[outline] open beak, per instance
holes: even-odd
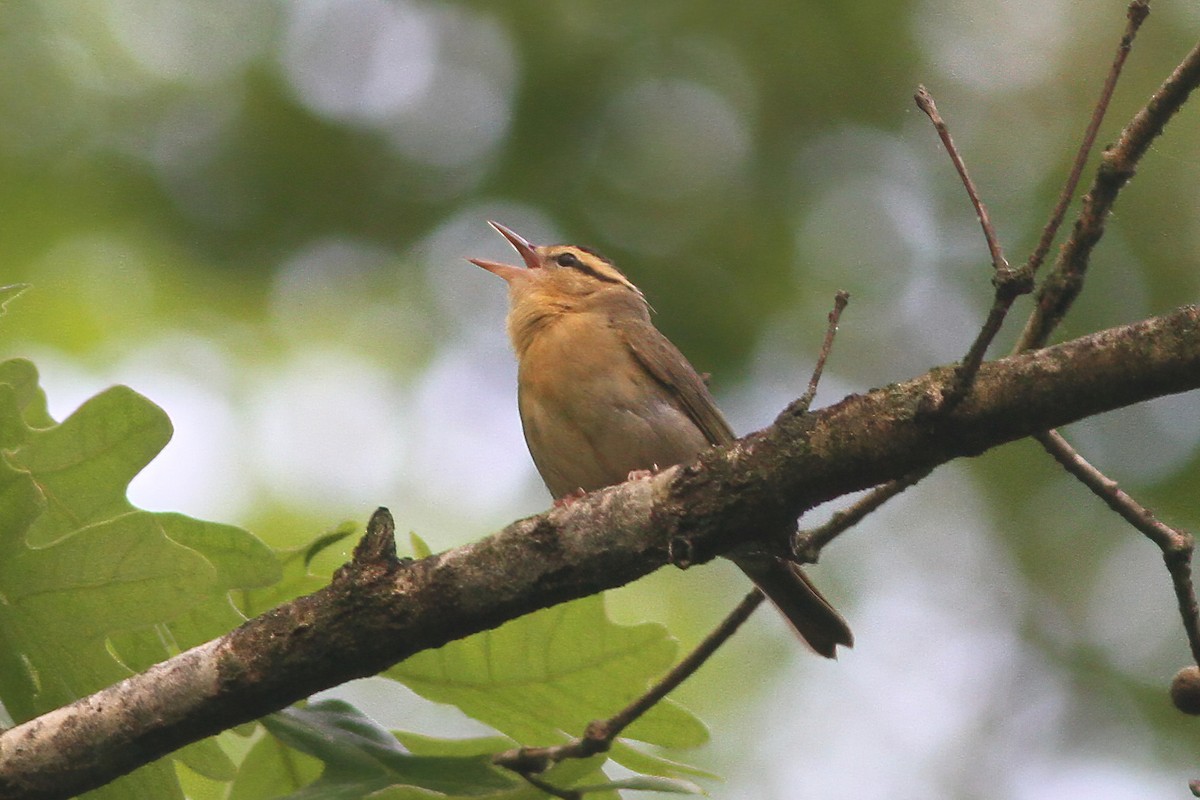
[[[541,263],[533,245],[518,234],[505,226],[490,220],[489,224],[508,240],[521,257],[528,269],[541,269]],[[473,263],[508,281],[518,276],[525,274],[525,270],[519,267],[492,261],[480,259],[468,259]]]

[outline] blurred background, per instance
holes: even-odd
[[[176,438],[130,489],[135,504],[245,525],[276,546],[299,545],[346,519],[363,521],[380,504],[439,550],[477,538],[549,504],[524,448],[515,407],[515,367],[503,329],[505,286],[464,259],[514,257],[484,220],[495,218],[535,241],[584,243],[610,256],[649,296],[659,325],[711,380],[736,430],[761,428],[804,388],[836,289],[853,294],[817,405],[949,363],[964,353],[990,301],[990,261],[971,208],[930,125],[910,99],[919,82],[930,87],[974,175],[1014,264],[1032,248],[1062,182],[1124,25],[1124,2],[1075,0],[792,2],[540,2],[113,0],[79,3],[12,0],[0,6],[0,283],[33,283],[0,324],[0,354],[35,359],[58,419],[111,383],[126,383],[167,409]],[[1026,442],[941,470],[828,549],[814,576],[854,625],[858,645],[834,664],[810,657],[766,611],[677,696],[713,725],[712,745],[683,757],[727,776],[711,793],[722,798],[1133,798],[1185,796],[1187,779],[1200,776],[1200,731],[1169,708],[1165,686],[1188,656],[1159,554]],[[1063,339],[1195,302],[1200,284],[1200,112],[1194,103],[1168,129],[1123,195]],[[1193,394],[1130,409],[1068,428],[1070,440],[1170,523],[1200,529],[1200,400]],[[622,620],[658,619],[693,644],[747,589],[734,570],[720,564],[659,574],[612,594],[609,607]],[[1140,35],[1099,142],[1107,143],[1198,37],[1200,12],[1194,3],[1158,2]],[[473,730],[469,722],[369,681],[346,690],[386,724],[439,735]],[[1023,302],[994,354],[1004,353],[1029,306]]]

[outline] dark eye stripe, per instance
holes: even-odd
[[[580,258],[574,252],[566,251],[555,256],[553,260],[561,267],[574,269],[604,282],[619,284],[627,284],[626,280],[606,270],[602,271],[585,260]]]
[[[606,274],[583,262],[577,260],[571,267],[592,276],[593,277],[604,282],[623,284],[627,282],[610,274]]]

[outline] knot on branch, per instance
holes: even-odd
[[[580,741],[580,751],[587,757],[610,750],[617,732],[609,720],[594,720],[588,724]]]
[[[382,563],[394,564],[398,562],[394,533],[395,529],[393,517],[387,507],[379,507],[374,513],[368,523],[366,532],[355,548],[352,561],[359,566]]]
[[[1177,529],[1171,529],[1168,543],[1163,549],[1163,559],[1169,570],[1176,565],[1182,566],[1190,564],[1194,550],[1194,537],[1188,532]]]
[[[522,775],[529,775],[541,773],[548,769],[554,762],[552,757],[551,748],[541,747],[530,747],[526,748],[516,748],[492,755],[492,763],[497,766],[508,769]]]
[[[694,544],[691,540],[683,536],[673,536],[668,543],[668,561],[683,571],[696,563]]]
[[[1123,187],[1137,172],[1124,150],[1114,147],[1110,147],[1103,152],[1097,172],[1096,182],[1118,188]],[[1089,197],[1094,193],[1089,192]]]
[[[386,507],[379,507],[373,514],[367,525],[366,532],[355,547],[351,561],[337,570],[332,581],[336,583],[357,579],[368,573],[380,573],[389,574],[412,562],[412,558],[399,558],[396,551],[394,519]]]
[[[1035,287],[1034,272],[1028,263],[1015,269],[1006,265],[993,270],[992,284],[1001,300],[1010,302],[1020,296],[1031,293]]]

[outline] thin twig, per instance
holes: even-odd
[[[742,600],[701,643],[678,664],[652,689],[607,721],[605,733],[610,741],[617,736],[628,726],[694,673],[725,641],[729,639],[763,601],[764,595],[757,588],[748,593]]]
[[[999,331],[1008,312],[1017,297],[1033,290],[1032,274],[1025,267],[1015,271],[1009,266],[986,208],[967,170],[964,160],[955,145],[946,124],[938,111],[933,97],[924,86],[919,86],[914,98],[919,108],[929,117],[956,169],[974,207],[992,258],[995,293],[991,309],[981,329],[964,357],[947,389],[925,413],[949,413],[968,393],[988,348]]]
[[[1133,0],[1127,11],[1128,23],[1069,176],[1037,246],[1019,275],[1010,269],[1016,288],[1021,280],[1030,280],[1041,265],[1073,195],[1136,33],[1149,12],[1148,0]],[[926,477],[930,472],[924,471],[881,485],[847,509],[834,515],[824,526],[797,533],[794,541],[797,555],[802,560],[814,560],[821,550],[836,537],[892,498]],[[1001,296],[1002,283],[998,282],[996,295],[988,317],[957,373],[956,387],[947,392],[939,406],[944,411],[964,395],[973,380],[972,376],[1004,319],[1011,303],[1020,292],[1012,293],[1011,299]],[[929,115],[955,165],[976,208],[995,266],[1006,263],[987,214],[968,175],[947,128],[927,90],[922,85],[915,98],[919,107]],[[1187,94],[1174,87],[1187,81],[1194,50],[1155,95],[1152,104],[1163,106],[1164,121],[1181,105]],[[1017,350],[1038,346],[1029,335],[1032,319]],[[1182,608],[1196,605],[1190,593],[1179,595]],[[1147,145],[1142,145],[1140,150],[1130,148],[1139,157]],[[1145,132],[1147,141],[1157,134]],[[1180,580],[1176,578],[1177,594],[1180,589]]]
[[[1122,131],[1119,140],[1106,151],[1071,234],[1038,293],[1036,305],[1013,353],[1044,347],[1050,335],[1065,316],[1082,289],[1092,251],[1101,238],[1117,196],[1135,172],[1140,159],[1200,82],[1200,43],[1191,50]],[[1197,603],[1191,569],[1193,542],[1191,535],[1165,525],[1086,460],[1058,432],[1051,430],[1035,437],[1064,468],[1161,549],[1171,579],[1193,659],[1200,665],[1200,608]],[[1148,0],[1134,0],[1127,9],[1127,25],[1071,174],[1043,236],[1027,265],[1036,270],[1048,249],[1067,206],[1136,33],[1149,12]]]
[[[1152,511],[1140,504],[1085,459],[1058,433],[1052,430],[1039,434],[1035,437],[1047,452],[1062,466],[1137,530],[1141,532],[1161,549],[1164,561],[1172,578],[1178,604],[1194,660],[1200,665],[1200,614],[1192,585],[1190,564],[1194,548],[1194,538],[1186,532],[1170,527],[1156,518]]]
[[[559,746],[518,748],[493,755],[493,764],[507,768],[527,777],[544,771],[553,765],[569,758],[586,758],[609,750],[614,740],[625,729],[693,674],[744,623],[764,599],[764,595],[756,588],[747,595],[729,615],[692,651],[646,692],[609,719],[592,721],[582,736]]]
[[[835,296],[834,307],[828,315],[828,323],[825,337],[806,390],[799,400],[798,405],[801,410],[806,411],[810,408],[818,388],[825,364],[830,354],[837,331],[841,315],[849,301],[849,293],[840,289]]]
[[[1133,0],[1127,11],[1128,23],[1070,175],[1038,245],[1022,271],[1031,277],[1039,267],[1068,207],[1134,37],[1149,12],[1148,0]],[[1109,151],[1115,164],[1127,164],[1130,170],[1169,118],[1176,112],[1195,85],[1199,46],[1190,53],[1128,126],[1120,142]],[[795,541],[798,558],[812,561],[824,546],[891,498],[929,474],[916,473],[880,486],[821,527],[798,533]],[[939,406],[942,411],[953,404],[945,400],[962,397],[972,380],[968,365],[981,361],[988,344],[1006,315],[998,287],[997,295],[988,318],[960,367],[956,383],[960,390],[949,389]],[[1035,310],[1015,351],[1043,346],[1061,313],[1048,325],[1039,321],[1039,313]],[[1053,308],[1072,285],[1073,280],[1063,279],[1043,286],[1039,298],[1039,307]],[[931,118],[962,177],[965,169],[943,121]],[[1076,236],[1063,249],[1059,263],[1072,261],[1066,255],[1088,237]],[[985,212],[979,214],[986,239],[989,235],[990,219]],[[973,202],[978,201],[978,194],[968,180],[963,181]],[[921,87],[915,99],[924,112],[923,97],[929,93]],[[988,243],[995,264],[999,245],[989,238]],[[1102,178],[1098,176],[1089,198],[1100,188]],[[1127,175],[1113,190],[1114,195],[1128,179]],[[1072,296],[1064,300],[1062,314],[1070,304]],[[1083,214],[1076,225],[1077,233],[1083,225]],[[1157,129],[1147,119],[1158,120]]]
[[[1018,352],[1044,346],[1052,332],[1068,311],[1081,290],[1092,250],[1102,237],[1113,205],[1121,190],[1135,173],[1138,162],[1200,82],[1200,44],[1197,44],[1125,127],[1116,143],[1105,151],[1092,186],[1086,195],[1070,236],[1060,251],[1054,269],[1046,278],[1037,294],[1036,305],[1014,350]]]
[[[561,800],[581,800],[582,794],[579,790],[563,789],[555,786],[546,781],[542,780],[533,774],[525,772],[517,773],[528,783],[537,789]]]
[[[793,550],[797,559],[804,563],[814,563],[824,547],[845,531],[861,522],[864,518],[892,498],[901,493],[929,475],[933,470],[920,470],[876,487],[849,507],[836,513],[824,524],[816,528],[798,531],[794,536]]]
[[[1004,273],[996,272],[993,281],[995,288],[992,305],[983,325],[955,373],[954,378],[938,409],[943,414],[949,413],[968,393],[989,348],[1017,297],[1029,293],[1033,289],[1032,275],[1027,269],[1013,270],[1006,268]]]
[[[1141,25],[1149,14],[1149,0],[1133,0],[1127,10],[1127,26],[1118,46],[1114,59],[1075,158],[1072,168],[1038,243],[1026,263],[1026,268],[1031,275],[1035,275],[1040,268],[1074,196],[1085,165],[1095,141],[1100,126],[1105,116],[1119,78],[1135,37]]]
[[[917,105],[931,120],[956,169],[974,207],[992,258],[993,267],[998,271],[1009,268],[988,213],[968,172],[964,161],[954,144],[946,124],[938,112],[933,98],[924,85],[920,85],[914,97]]]

